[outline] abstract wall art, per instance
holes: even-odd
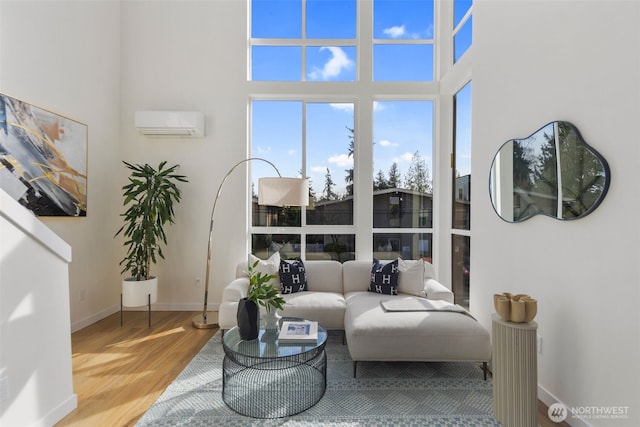
[[[0,93],[0,187],[12,197],[35,214],[39,216],[87,216],[87,151],[88,129],[86,125]]]

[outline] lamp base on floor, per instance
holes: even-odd
[[[192,318],[192,327],[199,329],[209,329],[213,328],[218,327],[218,313],[211,311],[206,312],[206,316],[202,313],[197,315]]]

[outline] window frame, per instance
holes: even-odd
[[[323,46],[354,47],[356,52],[356,65],[355,80],[359,80],[359,71],[358,59],[360,56],[358,38],[358,19],[360,7],[360,0],[356,0],[356,33],[354,38],[311,38],[307,37],[306,24],[306,0],[301,0],[302,6],[300,18],[301,20],[301,36],[288,38],[284,37],[277,38],[267,37],[253,37],[251,24],[252,16],[252,0],[247,0],[247,19],[248,23],[247,27],[248,35],[247,70],[247,81],[267,81],[265,80],[253,80],[252,71],[253,67],[252,60],[252,46],[259,46],[288,47],[297,47],[301,49],[300,64],[301,75],[299,80],[286,82],[310,82],[307,80],[306,59],[306,52],[309,47]]]
[[[301,242],[306,242],[306,236],[313,234],[355,234],[356,248],[356,259],[363,260],[371,259],[373,255],[373,233],[390,232],[431,233],[433,261],[437,276],[442,283],[449,287],[451,282],[451,234],[453,230],[451,220],[452,189],[450,159],[453,141],[452,116],[453,93],[471,78],[471,54],[473,43],[458,62],[453,63],[453,37],[454,33],[453,22],[453,2],[436,1],[434,8],[434,68],[433,81],[423,82],[403,82],[373,81],[372,58],[374,41],[387,42],[385,39],[373,39],[373,2],[358,0],[356,14],[357,69],[355,81],[306,81],[304,67],[301,81],[286,82],[248,81],[247,105],[249,110],[252,100],[299,100],[311,102],[354,102],[354,134],[356,139],[354,149],[354,224],[349,226],[310,226],[278,228],[248,226],[248,246],[250,250],[251,234],[273,233],[282,234],[299,234]],[[373,141],[373,101],[386,101],[415,100],[432,100],[434,104],[433,148],[432,177],[434,185],[432,228],[392,229],[374,229],[372,216],[373,202],[373,182],[375,175],[373,168],[373,145],[358,141]],[[251,45],[291,45],[292,39],[255,39],[250,37],[250,0],[249,11],[247,67],[249,77],[251,69]],[[299,39],[301,47],[326,43],[331,45],[352,43],[352,39]],[[247,150],[251,153],[252,138],[249,131]],[[467,19],[462,19],[459,25],[464,25]],[[247,192],[250,188],[250,176]]]
[[[470,302],[470,289],[471,287],[470,264],[467,268],[467,278],[462,277],[463,283],[456,282],[462,273],[463,277],[465,272],[456,271],[456,255],[454,255],[456,247],[455,241],[464,240],[470,252],[471,244],[471,223],[469,217],[469,224],[468,228],[458,228],[455,223],[456,211],[456,197],[455,193],[457,181],[457,128],[458,108],[457,95],[468,87],[470,91],[470,99],[473,100],[473,89],[472,80],[470,79],[461,84],[454,93],[452,97],[452,128],[453,134],[451,142],[451,174],[450,178],[451,184],[450,225],[450,233],[449,242],[451,246],[451,260],[450,264],[451,278],[450,282],[456,304],[459,304],[468,309]],[[473,188],[472,175],[471,169],[469,174],[470,188]],[[469,209],[472,209],[471,198]],[[470,150],[472,147],[472,139],[470,142]],[[469,252],[469,265],[471,257]],[[469,107],[471,110],[471,102]],[[468,283],[464,283],[465,279]]]
[[[249,227],[249,237],[255,234],[294,234],[300,236],[301,247],[300,256],[305,260],[306,252],[306,239],[308,235],[335,234],[347,235],[354,234],[356,242],[356,253],[358,245],[358,237],[356,233],[356,203],[357,193],[354,186],[353,203],[353,224],[347,225],[308,225],[306,208],[301,210],[301,226],[255,226],[250,218]],[[307,159],[307,140],[306,129],[307,105],[321,103],[352,103],[354,107],[354,138],[358,139],[355,118],[357,107],[357,99],[352,97],[320,96],[306,96],[299,94],[294,96],[269,95],[250,96],[248,103],[249,117],[249,129],[251,129],[252,105],[254,101],[292,101],[301,103],[302,117],[301,139],[302,173],[306,175]],[[357,159],[357,144],[354,144],[354,175],[356,172],[355,159]],[[251,153],[252,143],[252,136],[250,132],[249,139],[249,153]],[[253,177],[249,168],[249,183],[253,182]],[[359,179],[354,176],[354,183]]]

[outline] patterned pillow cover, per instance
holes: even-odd
[[[398,277],[399,273],[398,264],[398,259],[395,260],[383,266],[378,259],[374,258],[371,273],[371,281],[368,290],[369,292],[373,292],[381,294],[394,295],[398,295]]]
[[[281,285],[281,294],[287,294],[301,292],[305,291],[307,287],[307,276],[303,261],[299,258],[295,260],[280,260],[279,273]]]

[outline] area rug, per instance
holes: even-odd
[[[379,426],[384,427],[415,426],[467,427],[502,426],[492,415],[492,382],[483,380],[481,365],[472,363],[358,362],[357,378],[353,378],[352,363],[346,345],[342,343],[342,335],[331,333],[326,346],[327,360],[327,387],[324,397],[314,406],[301,414],[277,419],[258,419],[242,416],[229,409],[222,400],[222,362],[224,355],[221,343],[221,333],[216,333],[138,422],[135,426],[192,426],[197,427],[220,426],[283,426],[287,427],[310,426]]]

